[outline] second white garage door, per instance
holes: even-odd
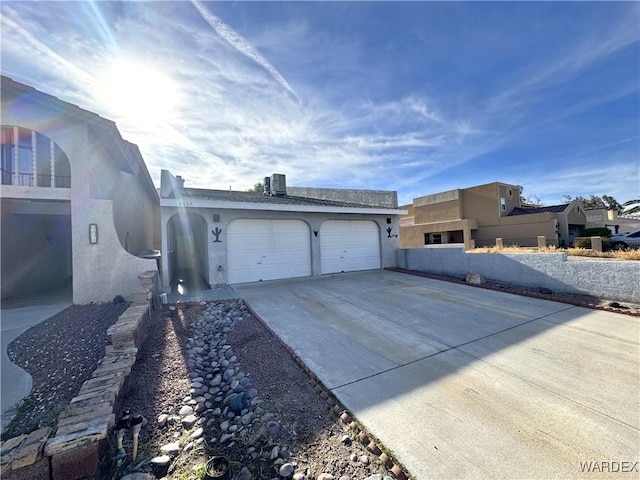
[[[310,231],[308,226],[305,222],[298,220],[279,220],[239,219],[233,221],[229,224],[227,237],[228,243],[228,253],[229,283],[240,283],[307,276],[311,276],[311,262]]]
[[[372,221],[338,220],[330,220],[322,223],[320,231],[321,265],[321,273],[323,274],[352,271],[380,269],[380,242],[378,225]]]

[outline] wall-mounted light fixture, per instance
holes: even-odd
[[[98,242],[98,228],[97,224],[93,223],[92,223],[90,224],[89,225],[89,240],[90,244],[97,244]]]
[[[389,226],[386,230],[388,234],[388,236],[387,238],[395,237],[396,239],[398,236],[398,234],[392,235],[392,228],[390,227]]]
[[[313,230],[314,236],[317,237],[318,235],[318,230]]]

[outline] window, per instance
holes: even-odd
[[[424,243],[425,245],[432,244],[442,244],[442,233],[434,233],[430,234],[425,232],[424,237]]]
[[[512,199],[513,197],[513,191],[510,187],[507,192],[507,195],[509,199]]]
[[[506,199],[503,197],[501,197],[500,200],[500,205],[501,211],[506,211]]]
[[[55,187],[70,188],[70,167],[69,160],[61,149],[50,139],[44,135],[26,128],[14,126],[1,126],[1,167],[2,173],[1,184],[6,185],[12,185],[46,187]]]

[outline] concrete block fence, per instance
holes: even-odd
[[[150,327],[150,298],[157,294],[158,274],[155,270],[140,275],[140,289],[136,293],[137,303],[132,304],[107,331],[110,343],[106,348],[98,367],[59,417],[56,434],[50,438],[51,428],[45,428],[3,442],[1,448],[1,466],[0,475],[3,480],[71,480],[83,478],[94,478],[102,454],[107,447],[106,440],[115,424],[115,408],[119,394],[136,360],[138,350],[145,340]]]
[[[430,273],[450,275],[463,278],[470,272],[480,273],[487,280],[535,288],[547,288],[557,292],[591,295],[612,300],[640,303],[640,261],[622,261],[582,257],[568,258],[567,254],[562,252],[544,253],[468,253],[462,248],[458,246],[446,248],[397,249],[397,262],[399,268]]]

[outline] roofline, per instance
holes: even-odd
[[[190,198],[175,199],[165,198],[160,198],[160,207],[193,208],[212,208],[244,210],[277,211],[315,213],[367,214],[380,215],[402,215],[407,213],[406,210],[382,208],[370,207],[350,207],[328,206],[285,204],[271,204],[248,202],[238,202],[207,200],[198,200]]]
[[[143,182],[147,190],[155,201],[159,203],[159,196],[144,160],[138,146],[124,139],[121,134],[114,121],[103,117],[95,113],[85,109],[28,85],[17,81],[5,75],[0,75],[2,85],[2,89],[13,89],[25,93],[34,93],[38,95],[32,99],[35,101],[52,104],[60,108],[64,108],[66,112],[75,117],[92,125],[100,127],[115,138],[117,146],[125,162],[127,162],[135,172],[136,167],[140,167],[143,171]]]
[[[53,104],[57,104],[61,107],[63,107],[71,113],[77,116],[84,117],[82,120],[94,122],[107,123],[114,127],[115,127],[115,122],[99,115],[97,113],[89,111],[74,104],[61,99],[55,96],[44,92],[26,84],[17,81],[5,75],[0,75],[3,88],[11,88],[26,93],[37,93],[39,97],[39,100],[48,102]]]

